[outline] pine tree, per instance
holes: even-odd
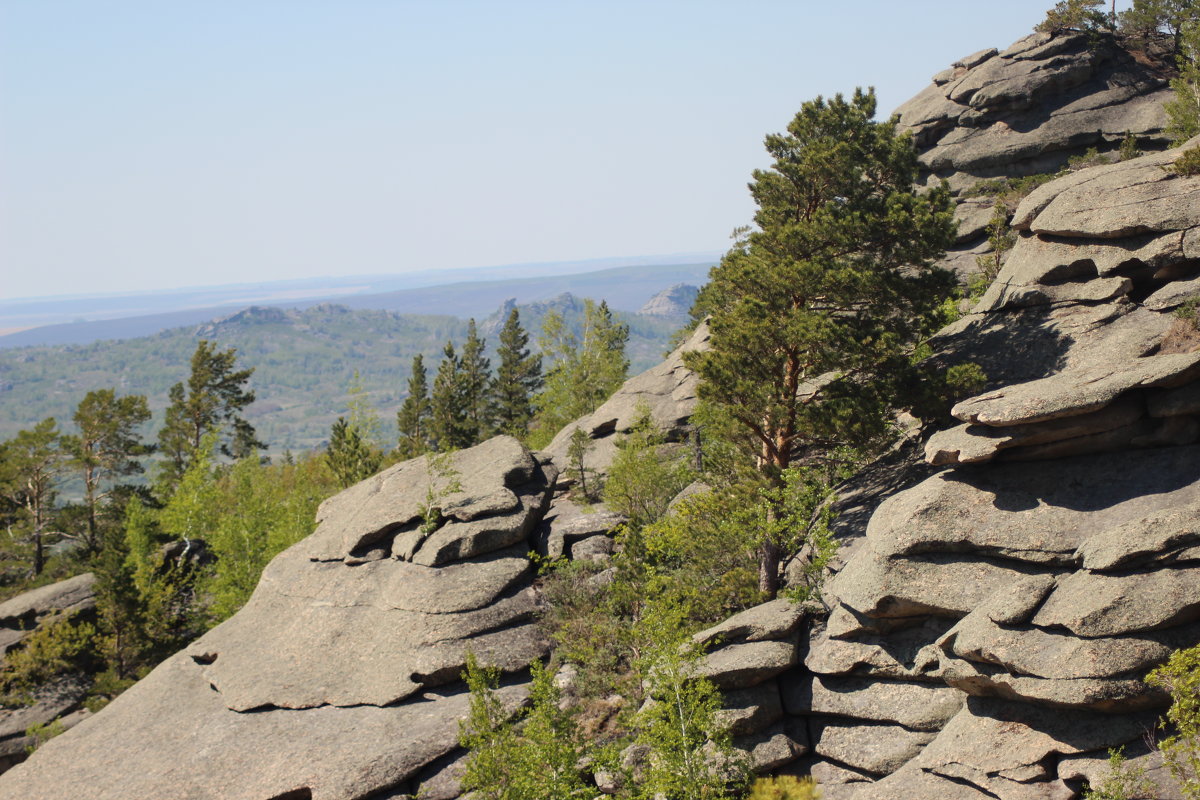
[[[430,431],[433,449],[442,452],[469,447],[475,443],[468,413],[459,360],[452,342],[447,342],[434,382],[431,400]]]
[[[72,464],[82,475],[88,528],[83,539],[89,550],[97,554],[103,545],[98,529],[99,506],[107,499],[109,492],[103,490],[103,482],[143,472],[138,458],[151,450],[143,444],[137,429],[151,417],[145,396],[138,395],[117,397],[113,388],[90,391],[79,404],[74,415],[74,421],[79,430],[78,436],[63,436],[62,445]]]
[[[953,240],[952,203],[945,185],[922,194],[914,189],[918,163],[910,138],[896,134],[896,121],[874,122],[875,93],[858,90],[849,102],[841,96],[806,102],[783,134],[768,135],[765,146],[775,161],[769,170],[756,170],[750,188],[758,207],[755,230],[748,230],[714,270],[697,303],[712,317],[710,350],[685,355],[685,362],[700,375],[699,396],[721,408],[736,421],[747,450],[756,453],[756,468],[771,490],[781,489],[785,471],[795,462],[829,453],[839,446],[861,445],[889,429],[889,408],[899,403],[900,384],[911,371],[911,349],[932,328],[939,306],[954,291],[954,276],[932,264]],[[780,547],[772,541],[762,542],[759,588],[769,596],[777,590]]]
[[[9,502],[23,510],[28,531],[27,540],[32,548],[32,575],[39,575],[45,567],[45,538],[53,509],[57,481],[63,470],[64,459],[60,446],[60,432],[54,418],[47,418],[30,430],[22,430],[12,439],[0,445],[0,492]]]
[[[459,363],[459,371],[462,388],[464,410],[466,415],[470,445],[475,444],[490,435],[492,427],[489,392],[490,376],[490,360],[484,356],[485,341],[478,336],[475,320],[469,319],[467,337],[464,343]]]
[[[533,416],[532,397],[541,389],[541,354],[532,354],[528,348],[529,336],[520,323],[518,310],[513,307],[500,333],[499,364],[496,377],[491,387],[492,404],[496,427],[498,431],[523,439],[528,435],[529,424]]]
[[[204,436],[212,430],[220,434],[220,453],[235,458],[240,458],[266,445],[257,440],[254,428],[241,416],[241,412],[255,400],[255,393],[244,387],[255,369],[235,370],[236,348],[218,351],[215,343],[201,339],[191,359],[191,371],[187,384],[177,383],[169,391],[170,404],[166,411],[164,426],[159,433],[160,450],[166,460],[163,465],[163,479],[172,487],[195,460]]]
[[[372,475],[378,470],[382,460],[382,454],[369,443],[362,434],[359,427],[347,421],[346,417],[339,417],[332,427],[329,444],[325,456],[328,465],[336,477],[341,488],[347,488]]]
[[[428,451],[430,438],[429,427],[431,409],[428,393],[427,373],[421,353],[414,355],[408,386],[408,394],[397,414],[397,423],[399,431],[399,454],[404,459],[416,458]]]
[[[1169,83],[1175,96],[1164,104],[1168,117],[1167,131],[1172,137],[1172,143],[1179,146],[1200,133],[1200,19],[1183,26],[1179,39],[1179,48],[1177,59],[1180,74]]]

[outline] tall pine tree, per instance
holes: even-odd
[[[397,414],[397,422],[399,433],[398,452],[403,459],[416,458],[429,450],[430,442],[430,416],[431,410],[426,369],[423,360],[423,355],[419,353],[414,356],[408,386],[408,394]]]
[[[499,364],[491,389],[493,416],[497,431],[523,439],[528,435],[529,424],[533,416],[533,397],[542,387],[541,355],[531,353],[528,347],[529,335],[521,326],[518,309],[512,308],[500,333]]]
[[[818,459],[839,446],[856,446],[888,429],[891,409],[901,404],[904,378],[912,373],[912,349],[933,328],[941,303],[954,292],[954,276],[933,264],[954,238],[953,206],[946,186],[920,193],[916,188],[917,160],[910,137],[897,134],[895,121],[875,122],[875,93],[858,90],[850,101],[840,96],[806,102],[784,132],[765,137],[773,167],[754,171],[751,193],[758,206],[755,224],[711,272],[697,304],[710,315],[711,343],[708,351],[685,353],[685,363],[700,375],[699,395],[736,419],[745,448],[756,454],[757,468],[771,491],[783,488],[789,467]],[[772,596],[778,586],[779,543],[767,537],[760,547],[760,590]],[[820,381],[820,392],[803,391]]]
[[[62,447],[83,479],[84,499],[87,512],[87,530],[83,538],[87,547],[94,553],[100,553],[103,541],[98,531],[99,510],[109,493],[104,488],[105,482],[143,472],[137,457],[147,454],[150,450],[142,441],[137,429],[151,417],[145,396],[139,395],[117,397],[113,388],[90,391],[80,403],[73,418],[79,431],[78,435],[62,437]]]
[[[472,446],[491,434],[492,427],[489,392],[490,376],[490,360],[484,356],[485,342],[478,334],[474,318],[469,320],[467,337],[464,343],[459,363],[459,369],[462,388],[464,409],[467,420],[468,433]]]
[[[196,458],[204,436],[211,431],[219,433],[220,453],[238,459],[265,445],[257,439],[255,429],[242,415],[242,411],[255,400],[255,393],[245,388],[254,368],[235,370],[236,348],[217,351],[215,342],[200,340],[191,360],[191,372],[187,383],[176,383],[169,391],[170,405],[167,409],[163,428],[159,432],[159,450],[165,458],[163,465],[163,479],[170,486],[174,486]]]
[[[472,426],[468,414],[460,362],[452,342],[447,342],[434,382],[431,400],[431,410],[430,431],[433,450],[444,452],[472,446],[474,442]]]

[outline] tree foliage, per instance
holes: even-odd
[[[398,456],[402,459],[410,459],[424,454],[430,448],[430,433],[429,429],[431,409],[426,369],[422,355],[418,353],[413,359],[407,389],[407,395],[397,414],[397,423],[399,434]]]
[[[241,414],[255,398],[255,393],[245,387],[255,369],[236,370],[236,352],[234,348],[218,351],[216,343],[201,339],[192,355],[190,375],[186,383],[181,382],[172,386],[168,394],[170,401],[158,439],[160,452],[165,458],[163,476],[165,483],[172,486],[191,465],[199,453],[202,441],[208,432],[217,432],[219,451],[226,456],[237,458],[265,445],[257,440],[254,428]]]
[[[595,410],[624,382],[630,365],[625,350],[629,337],[629,325],[617,322],[605,301],[598,304],[586,299],[582,337],[577,337],[560,313],[552,312],[545,317],[539,343],[543,356],[551,365],[546,375],[542,390],[533,401],[538,408],[537,431],[530,444],[543,447],[568,423]]]
[[[1106,4],[1105,0],[1063,0],[1047,11],[1046,18],[1036,26],[1035,30],[1052,33],[1074,30],[1079,31],[1089,31],[1105,29],[1111,29],[1113,22],[1111,16],[1102,11]]]
[[[475,442],[473,425],[468,415],[467,399],[460,361],[452,341],[446,343],[434,382],[431,399],[431,412],[430,429],[432,448],[441,453],[472,446]]]
[[[491,389],[495,430],[523,439],[526,437],[534,412],[532,398],[542,387],[542,356],[531,352],[528,347],[529,335],[521,326],[518,309],[512,308],[499,335],[500,344],[498,352],[499,364]]]
[[[109,496],[104,483],[143,472],[139,459],[153,450],[143,443],[138,429],[150,419],[150,413],[145,396],[138,395],[118,396],[112,388],[89,392],[80,403],[73,417],[78,434],[63,437],[62,445],[73,467],[82,475],[84,493],[84,501],[87,511],[87,529],[84,535],[85,543],[91,551],[98,552],[102,546],[99,524],[101,505]]]
[[[949,192],[945,185],[923,193],[914,189],[918,163],[909,137],[897,135],[895,121],[874,122],[875,94],[858,90],[849,101],[839,96],[806,102],[783,134],[768,135],[765,146],[775,161],[770,169],[755,171],[750,190],[758,206],[754,230],[746,230],[712,273],[698,300],[699,308],[712,316],[710,350],[685,354],[685,362],[701,376],[700,397],[725,409],[754,449],[760,474],[775,488],[782,486],[784,472],[797,459],[810,459],[841,447],[862,445],[885,438],[890,426],[889,410],[902,402],[902,388],[913,371],[911,351],[936,326],[940,309],[956,288],[953,275],[932,265],[955,237]],[[767,546],[762,563],[763,591],[774,593],[779,552]]]
[[[1174,93],[1172,99],[1163,104],[1168,116],[1167,134],[1171,135],[1173,144],[1179,145],[1200,134],[1200,19],[1194,19],[1184,25],[1180,32],[1177,59],[1179,75],[1171,81],[1170,85]]]
[[[61,433],[54,418],[47,418],[29,430],[22,430],[12,439],[0,445],[0,493],[10,505],[22,512],[19,522],[24,531],[24,539],[31,548],[31,571],[34,576],[40,575],[45,567],[47,528],[51,520],[57,483],[65,467],[65,462],[60,445]]]

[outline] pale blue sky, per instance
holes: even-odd
[[[1004,47],[1030,30],[1053,0],[632,1],[313,0],[0,0],[0,297],[163,288],[329,275],[393,273],[419,269],[723,250],[734,227],[748,222],[753,210],[745,188],[751,169],[764,163],[762,136],[783,128],[804,100],[874,84],[884,113],[917,92],[950,61],[986,46]]]

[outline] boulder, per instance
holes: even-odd
[[[48,617],[94,608],[95,603],[94,594],[95,576],[89,572],[61,581],[24,592],[0,604],[0,627],[11,630],[30,631]]]
[[[705,656],[699,664],[699,674],[723,689],[751,687],[786,671],[797,663],[797,649],[794,642],[760,641],[729,645]]]
[[[795,716],[818,715],[895,724],[914,731],[936,731],[959,712],[964,700],[962,693],[950,687],[910,682],[898,682],[861,678],[837,678],[826,676],[789,675],[780,682],[785,710]]]
[[[853,721],[814,718],[811,723],[813,751],[819,755],[877,777],[894,772],[918,754],[924,746],[934,739],[935,734],[930,732],[912,731],[901,726]]]
[[[388,706],[321,707],[302,710],[265,709],[251,714],[230,710],[190,657],[177,653],[98,714],[42,746],[32,758],[0,777],[0,798],[7,800],[60,800],[65,797],[117,800],[139,797],[167,800],[224,800],[311,796],[312,800],[343,800],[406,785],[427,764],[457,749],[458,720],[466,715],[469,697],[464,691],[426,694],[407,703]],[[521,687],[503,688],[502,699],[514,706],[526,695]]]
[[[756,642],[768,640],[787,640],[795,636],[804,617],[814,611],[813,607],[784,598],[779,598],[738,613],[718,624],[694,635],[692,641],[702,645],[720,645],[741,642]]]

